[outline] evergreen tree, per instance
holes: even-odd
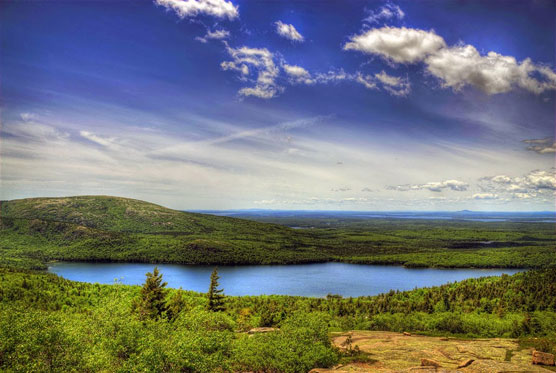
[[[182,295],[182,289],[174,292],[170,299],[167,303],[167,308],[166,315],[169,320],[174,320],[185,307],[185,301]]]
[[[219,278],[217,268],[214,268],[213,272],[211,273],[209,290],[208,293],[208,310],[216,312],[224,310],[224,300],[223,289],[218,289],[219,284],[218,282]]]
[[[141,290],[139,297],[135,299],[133,306],[134,310],[139,314],[140,319],[158,319],[163,315],[167,308],[165,300],[167,291],[165,288],[167,284],[166,282],[162,282],[162,276],[157,267],[155,267],[153,273],[146,273],[146,280]]]

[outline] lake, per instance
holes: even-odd
[[[340,263],[329,263],[282,265],[219,266],[220,283],[226,295],[252,295],[275,294],[320,297],[324,297],[328,294],[337,294],[347,297],[374,295],[394,290],[411,290],[417,287],[429,287],[470,278],[511,274],[521,271],[516,269],[460,269],[406,268],[398,266],[369,265]],[[113,284],[116,280],[124,284],[137,285],[144,282],[146,273],[153,270],[154,264],[125,263],[55,262],[49,266],[49,271],[70,280],[94,283]],[[160,264],[158,267],[169,287],[204,292],[208,290],[210,273],[215,266]]]

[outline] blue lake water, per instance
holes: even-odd
[[[226,295],[251,295],[274,294],[321,297],[331,294],[337,294],[347,297],[374,295],[394,290],[411,290],[417,287],[429,287],[470,278],[508,274],[513,274],[520,271],[515,269],[437,269],[427,268],[411,269],[397,266],[368,265],[340,263],[320,263],[316,264],[284,265],[219,266],[220,283]],[[153,271],[154,265],[135,263],[104,263],[56,262],[49,265],[49,271],[70,280],[94,283],[113,284],[116,280],[124,284],[137,285],[144,282],[146,273]],[[169,287],[200,292],[206,292],[209,285],[209,278],[214,266],[161,264],[157,265]]]

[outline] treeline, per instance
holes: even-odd
[[[473,279],[443,286],[403,292],[392,292],[374,297],[344,298],[334,295],[323,298],[311,298],[284,296],[255,296],[219,298],[217,307],[211,306],[208,295],[175,289],[156,290],[163,282],[163,277],[146,282],[153,293],[138,286],[104,285],[72,282],[50,274],[3,269],[0,273],[0,370],[28,371],[63,370],[92,371],[269,371],[300,372],[333,365],[343,356],[329,344],[328,332],[354,329],[403,331],[474,337],[541,337],[537,341],[548,341],[547,347],[556,337],[556,270],[531,271],[510,276]],[[260,326],[275,327],[278,331],[250,336],[245,332]],[[155,316],[144,309],[155,309]]]
[[[409,223],[405,226],[400,223],[390,226],[384,222],[379,225],[384,231],[373,228],[368,231],[337,229],[295,230],[252,222],[235,226],[228,221],[222,226],[191,234],[180,232],[137,233],[97,229],[65,222],[3,217],[0,221],[0,266],[33,269],[44,269],[48,260],[91,261],[116,261],[154,263],[207,264],[211,265],[240,264],[284,264],[335,261],[374,264],[402,265],[410,267],[543,268],[556,265],[556,253],[554,249],[554,237],[538,224],[522,225],[519,232],[509,232],[499,227],[495,229],[483,226],[457,224],[438,229],[422,224]]]
[[[33,269],[45,268],[48,260],[93,261],[117,261],[155,263],[206,264],[284,264],[335,261],[361,263],[402,265],[410,267],[543,268],[556,265],[556,234],[551,223],[435,221],[392,219],[347,219],[300,217],[289,217],[281,222],[301,227],[317,227],[309,229],[292,229],[280,225],[235,218],[176,211],[138,200],[101,196],[84,196],[80,197],[27,199],[0,202],[0,266]]]

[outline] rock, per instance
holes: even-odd
[[[248,331],[248,334],[265,333],[272,332],[277,330],[277,328],[269,327],[256,327],[258,328],[253,328]]]
[[[463,368],[468,366],[476,360],[473,359],[467,359],[465,360],[457,366],[458,369]]]
[[[421,366],[434,367],[441,367],[440,363],[434,360],[425,358],[421,358]]]
[[[549,353],[546,353],[534,350],[532,353],[532,364],[543,365],[551,366],[556,364],[555,363],[554,355]]]
[[[407,332],[403,332],[403,335],[406,336],[411,336],[411,333]]]

